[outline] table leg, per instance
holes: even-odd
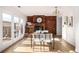
[[[32,34],[31,36],[31,49],[32,47]]]

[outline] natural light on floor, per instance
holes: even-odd
[[[60,39],[58,38],[54,38],[55,41],[60,41]]]

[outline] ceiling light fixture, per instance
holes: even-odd
[[[21,6],[16,6],[19,8],[21,8]]]
[[[54,10],[55,16],[58,16],[60,13],[60,11],[59,11],[57,6],[53,7],[55,8],[55,12]]]

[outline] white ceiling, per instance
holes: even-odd
[[[20,7],[21,8],[15,7],[18,8],[19,11],[23,13],[23,14],[27,16],[34,15],[43,15],[52,16],[55,9],[53,6],[22,6]]]

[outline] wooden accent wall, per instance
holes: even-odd
[[[28,16],[27,19],[28,21],[34,24],[35,27],[37,17],[42,17],[43,21],[40,26],[43,26],[45,31],[45,29],[49,30],[49,33],[53,33],[56,34],[56,16],[49,16],[39,15],[36,15],[32,16]]]
[[[33,23],[33,16],[28,16],[27,19],[27,21]]]
[[[46,29],[49,30],[49,33],[53,33],[56,34],[56,16],[45,16],[46,20]]]

